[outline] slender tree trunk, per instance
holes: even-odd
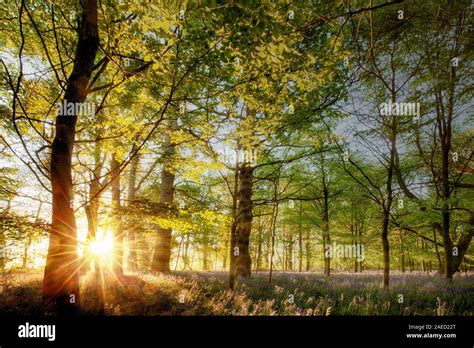
[[[3,273],[5,271],[6,259],[6,242],[5,233],[2,228],[2,230],[0,230],[0,271]]]
[[[391,125],[390,129],[391,133],[390,138],[390,159],[387,170],[386,193],[387,197],[383,204],[382,233],[382,242],[384,266],[383,279],[383,288],[386,289],[389,287],[390,259],[389,241],[388,237],[389,231],[389,227],[390,211],[392,206],[393,198],[392,182],[395,165],[396,146],[397,134],[397,116],[393,115],[391,117]],[[396,102],[395,74],[394,67],[392,70],[392,103]],[[392,66],[393,67],[393,62],[391,62]]]
[[[278,214],[279,206],[277,198],[278,192],[278,178],[274,184],[274,199],[272,212],[271,235],[271,247],[269,265],[269,283],[273,282],[272,281],[273,267],[273,260],[275,252],[276,227],[276,225]]]
[[[310,236],[310,232],[308,228],[306,235],[306,242],[305,246],[306,252],[306,270],[308,273],[311,269],[311,251]]]
[[[161,204],[168,208],[172,208],[174,197],[174,187],[175,173],[171,166],[171,162],[176,151],[176,145],[172,143],[169,135],[165,135],[164,147],[165,151],[163,168],[161,173],[160,196],[160,200]],[[156,272],[169,273],[170,271],[171,247],[172,229],[160,227],[159,226],[152,261],[152,271]],[[172,129],[172,122],[168,128]]]
[[[3,273],[5,271],[6,261],[6,239],[4,229],[0,229],[0,271]],[[1,213],[6,215],[4,216],[8,216],[11,206],[11,202],[12,201],[8,200],[6,209]]]
[[[326,254],[326,248],[329,247],[331,242],[329,228],[329,203],[328,201],[329,197],[329,193],[324,182],[323,197],[324,201],[323,202],[323,224],[324,258],[324,272],[326,276],[330,276],[331,264],[331,257]]]
[[[222,270],[226,270],[227,268],[227,258],[228,252],[227,252],[229,249],[230,241],[226,241],[223,255],[222,264]]]
[[[88,204],[83,207],[86,215],[88,232],[86,238],[86,246],[90,245],[90,243],[96,239],[99,219],[99,198],[101,186],[100,183],[100,179],[103,163],[101,160],[101,148],[98,143],[95,143],[94,152],[94,167],[92,173],[92,179],[89,186]],[[91,265],[93,260],[85,249],[82,260],[81,270],[84,272],[88,270]],[[96,277],[98,277],[97,273]]]
[[[438,227],[434,226],[433,229],[433,236],[435,248],[436,253],[438,262],[438,274],[441,275],[444,273],[444,270],[442,261],[438,246],[436,228]]]
[[[444,263],[444,274],[447,280],[451,281],[453,277],[453,251],[454,245],[451,238],[449,233],[450,229],[450,213],[448,204],[447,203],[443,205],[442,212],[442,235],[445,252],[444,255],[445,256]]]
[[[288,229],[287,231],[288,235],[288,239],[287,258],[287,270],[292,271],[293,269],[293,249],[294,243],[293,236],[290,230]]]
[[[128,227],[128,237],[129,251],[130,249],[128,260],[130,269],[135,273],[138,269],[138,256],[136,236],[136,229],[135,224],[133,221]],[[128,186],[127,199],[129,208],[132,205],[136,198],[136,177],[140,158],[138,153],[132,160],[130,165],[130,169]],[[136,149],[135,145],[132,151]]]
[[[357,230],[354,229],[354,214],[351,214],[351,222],[350,227],[352,239],[353,245],[357,245]],[[354,262],[354,272],[357,273],[358,271],[358,262],[357,257]]]
[[[55,134],[51,149],[52,216],[50,239],[45,269],[43,287],[43,298],[47,312],[52,312],[56,311],[60,314],[77,314],[80,310],[79,277],[79,260],[77,250],[77,239],[76,224],[73,206],[73,189],[71,167],[73,149],[75,137],[75,128],[77,120],[77,115],[69,116],[59,114],[56,119]],[[64,99],[64,103],[81,103],[85,101],[88,91],[88,85],[93,68],[97,50],[99,45],[97,6],[97,0],[83,0],[81,3],[83,8],[78,28],[78,41],[75,56],[73,69],[68,79]]]
[[[26,238],[26,242],[25,242],[23,255],[22,262],[22,269],[25,270],[27,269],[28,261],[28,252],[32,241],[30,236],[27,236]]]
[[[407,261],[408,267],[410,272],[412,272],[412,267],[411,263],[412,259],[410,253],[410,249],[411,248],[407,247]]]
[[[275,202],[274,214],[273,218],[271,234],[271,247],[269,265],[269,283],[273,282],[272,281],[273,267],[273,260],[275,252],[275,248],[276,230],[276,224],[278,212],[278,204],[279,203]]]
[[[401,272],[404,273],[405,273],[405,252],[403,247],[403,243],[402,232],[400,229],[399,233],[400,249],[400,262]]]
[[[21,268],[26,270],[28,265],[28,257],[29,249],[31,245],[32,241],[32,239],[31,235],[28,235],[25,242],[22,266],[23,267]],[[42,205],[42,202],[40,202],[39,205],[37,213],[35,219],[35,223],[36,225],[39,221],[39,217],[41,212]]]
[[[444,273],[445,277],[448,281],[452,280],[454,271],[453,266],[453,249],[454,245],[450,235],[450,210],[449,201],[451,193],[449,181],[449,160],[451,148],[451,127],[453,112],[453,103],[455,72],[455,68],[451,66],[451,79],[448,80],[449,85],[447,93],[448,100],[447,111],[447,115],[445,115],[443,104],[443,98],[440,92],[436,94],[437,125],[441,144],[441,197],[443,201],[442,212],[442,228],[441,232],[445,251],[444,256]]]
[[[422,238],[421,243],[421,249],[423,253],[422,258],[422,272],[426,272],[427,270],[427,263],[424,258],[424,252],[426,248],[424,240]]]
[[[207,232],[204,232],[204,235],[202,247],[202,260],[203,270],[208,271],[210,266],[209,263],[209,242]]]
[[[382,236],[383,258],[384,263],[383,280],[383,286],[384,288],[388,288],[389,284],[390,261],[389,246],[388,235],[389,213],[385,211],[384,212],[382,226]]]
[[[178,266],[180,257],[181,255],[181,251],[183,243],[184,238],[182,237],[181,236],[180,242],[178,247],[178,251],[175,264],[174,270],[176,271]]]
[[[361,245],[362,241],[362,236],[363,228],[361,227],[359,227],[357,228],[358,234],[359,245]],[[362,272],[363,270],[363,264],[364,260],[360,260],[359,263],[359,272]]]
[[[189,269],[190,270],[191,268],[189,264],[189,235],[188,233],[185,237],[185,243],[183,255],[183,270]]]
[[[298,249],[299,253],[298,260],[298,271],[302,273],[303,265],[303,246],[302,227],[302,220],[301,222],[302,216],[302,202],[300,199],[299,210],[298,229]]]
[[[382,239],[383,259],[384,263],[383,280],[383,288],[386,289],[389,287],[390,260],[389,239],[388,241],[389,224],[390,210],[392,203],[392,182],[393,166],[389,164],[387,179],[387,194],[388,196],[384,206],[383,216],[382,223]],[[392,148],[392,159],[393,157],[393,146]],[[392,118],[396,118],[393,115]],[[393,160],[390,162],[393,164]]]
[[[123,276],[123,244],[124,234],[122,226],[121,215],[121,183],[120,164],[116,157],[115,153],[112,158],[111,165],[111,173],[112,179],[111,183],[112,193],[112,212],[114,219],[114,257],[113,268],[115,275],[119,276]]]
[[[260,271],[261,263],[262,249],[263,241],[263,227],[261,221],[261,216],[259,216],[258,221],[258,239],[257,244],[258,244],[257,248],[256,263],[256,269],[255,267],[256,272],[259,272]]]

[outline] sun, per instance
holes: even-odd
[[[113,251],[113,241],[112,237],[110,233],[106,233],[103,237],[99,237],[90,243],[89,248],[89,252],[94,255],[105,258],[111,256]]]

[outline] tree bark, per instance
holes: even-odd
[[[229,276],[228,281],[229,289],[232,290],[234,289],[235,281],[235,259],[236,255],[235,251],[235,239],[237,219],[237,201],[239,174],[238,165],[234,173],[234,186],[232,196],[233,201],[232,202],[232,221],[230,233],[230,239],[229,258],[230,262],[229,263]]]
[[[258,234],[257,245],[256,266],[255,268],[256,272],[259,272],[261,267],[262,245],[263,247],[263,226],[261,220],[261,216],[259,216],[258,221]]]
[[[454,274],[457,270],[458,271],[464,257],[464,256],[468,249],[471,241],[474,235],[474,212],[470,212],[470,217],[467,222],[468,228],[467,233],[462,234],[457,244],[458,251],[458,255],[453,261],[452,270]]]
[[[397,116],[391,114],[390,139],[390,159],[387,167],[386,190],[387,198],[383,202],[382,234],[382,244],[384,265],[383,280],[383,288],[386,289],[389,287],[390,259],[389,241],[388,237],[389,231],[389,227],[390,211],[392,207],[393,199],[393,193],[392,184],[395,165],[397,134]],[[392,59],[391,63],[392,69],[392,103],[396,103],[395,70]]]
[[[310,231],[308,228],[306,235],[306,241],[305,245],[306,253],[306,270],[308,273],[311,269],[311,252],[310,235]]]
[[[273,260],[275,252],[276,229],[276,224],[278,216],[279,208],[279,204],[277,200],[278,188],[278,178],[277,180],[274,184],[274,197],[272,213],[271,234],[271,246],[269,264],[269,283],[273,282],[272,281],[273,269]]]
[[[287,270],[293,271],[293,255],[294,243],[293,236],[290,230],[288,230],[288,243],[287,262]]]
[[[24,248],[23,260],[22,265],[22,269],[26,270],[28,265],[29,251],[32,241],[32,236],[29,234],[27,237]],[[42,202],[40,202],[39,205],[37,213],[35,219],[35,223],[36,225],[39,221],[39,217],[41,212],[42,206]]]
[[[323,192],[323,236],[324,260],[324,273],[326,276],[330,276],[331,264],[331,257],[326,255],[326,247],[330,247],[331,242],[329,228],[329,204],[328,200],[329,196],[329,193],[326,186],[325,179],[323,179],[323,183],[324,187]]]
[[[208,232],[204,230],[204,234],[202,242],[202,268],[204,271],[208,271],[210,267],[209,260],[209,241]]]
[[[89,186],[88,204],[84,208],[87,220],[88,232],[86,238],[86,245],[90,245],[90,243],[96,239],[99,219],[99,199],[101,187],[100,179],[103,163],[101,160],[101,148],[97,142],[94,149],[94,167],[92,173],[92,179]],[[84,251],[81,269],[86,272],[92,261],[92,259],[88,253]]]
[[[115,153],[112,157],[111,166],[111,172],[110,174],[112,178],[111,184],[112,194],[112,213],[114,220],[114,241],[113,264],[113,270],[115,275],[119,277],[123,276],[123,243],[124,235],[121,216],[121,182],[120,163],[117,159]]]
[[[404,273],[405,273],[406,270],[405,265],[405,253],[403,245],[403,242],[402,233],[400,229],[399,233],[400,251],[400,264],[401,272]]]
[[[138,269],[138,257],[136,237],[136,231],[135,224],[133,221],[128,227],[128,237],[129,249],[130,251],[128,260],[131,271],[136,272]],[[128,206],[132,205],[136,198],[136,177],[140,158],[138,153],[131,161],[129,177],[128,188],[127,196]]]
[[[234,264],[236,277],[240,276],[248,279],[251,275],[251,260],[249,252],[249,242],[253,217],[252,210],[252,194],[253,168],[247,164],[243,164],[239,170],[239,186],[237,208],[236,226],[235,233],[235,247],[238,248],[238,255],[235,256]]]
[[[50,239],[44,275],[43,292],[43,298],[47,312],[57,312],[61,314],[77,314],[80,310],[79,277],[79,260],[77,252],[77,239],[76,224],[73,206],[73,189],[71,167],[73,149],[75,138],[75,128],[77,120],[77,115],[69,116],[58,114],[55,126],[55,135],[51,150],[52,218]],[[64,99],[65,103],[82,103],[86,98],[88,91],[87,89],[99,44],[97,5],[97,0],[84,0],[80,2],[83,8],[78,30],[78,42],[72,72],[68,79]]]
[[[185,242],[183,256],[183,270],[191,270],[191,268],[189,262],[189,242],[190,244],[189,235],[188,233],[185,237]]]
[[[299,212],[298,217],[299,215],[298,226],[298,250],[299,254],[298,261],[298,271],[302,273],[303,265],[303,246],[302,227],[302,220],[301,222],[302,216],[302,201],[300,200],[299,208]]]
[[[160,202],[165,206],[171,208],[174,198],[174,186],[175,174],[172,168],[171,162],[176,152],[176,145],[171,142],[170,135],[166,134],[164,137],[164,147],[165,151],[164,156],[164,162],[161,174],[160,195]],[[153,272],[170,273],[171,246],[172,230],[168,228],[164,228],[160,226],[157,231],[157,235],[156,239],[151,268]],[[169,129],[171,130],[171,123],[170,121]]]

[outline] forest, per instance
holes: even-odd
[[[474,88],[474,6],[470,0],[308,0],[302,1],[280,0],[2,0],[0,10],[0,313],[31,315],[177,316],[226,315],[324,316],[335,315],[474,315],[474,161]]]

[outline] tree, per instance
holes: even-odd
[[[73,207],[73,190],[71,172],[71,162],[74,143],[77,114],[70,116],[58,114],[55,127],[56,131],[51,150],[51,179],[53,199],[51,234],[45,271],[43,290],[45,302],[49,305],[55,305],[60,314],[73,314],[79,311],[80,303],[76,224]],[[89,81],[94,67],[94,63],[99,44],[97,4],[97,0],[85,0],[81,2],[82,11],[78,29],[78,40],[73,70],[69,76],[63,100],[66,103],[83,103],[87,97]]]

